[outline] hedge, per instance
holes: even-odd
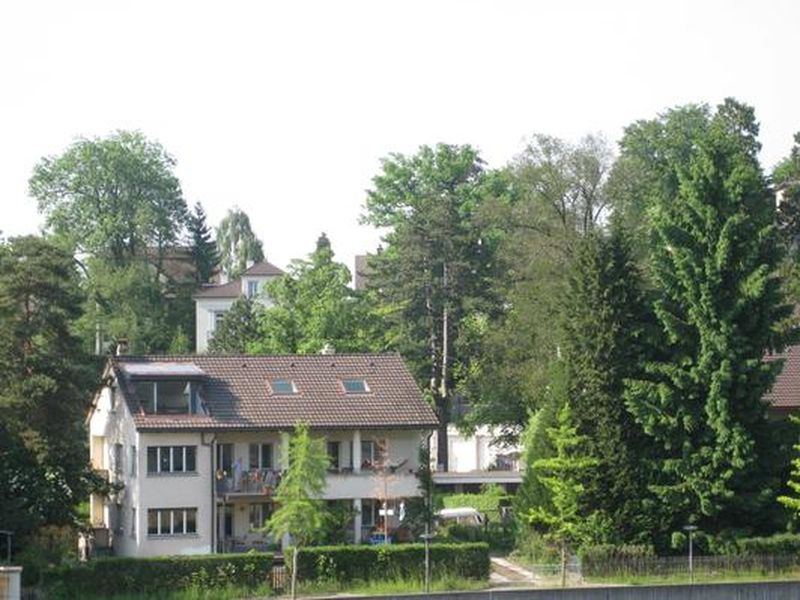
[[[614,571],[618,566],[628,566],[632,568],[638,564],[643,564],[646,560],[655,556],[654,546],[650,545],[622,544],[618,545],[610,544],[600,544],[596,545],[586,545],[581,547],[578,553],[583,575],[602,576]]]
[[[269,581],[273,557],[270,553],[247,553],[239,554],[183,556],[169,556],[146,558],[101,558],[84,563],[57,567],[44,572],[44,584],[48,592],[48,598],[76,598],[131,593],[144,594],[182,590],[194,586],[207,589],[231,586],[255,587]]]
[[[777,556],[796,555],[800,554],[800,534],[783,533],[774,535],[769,537],[756,537],[739,539],[736,543],[736,553],[740,555],[753,556]]]
[[[335,580],[344,582],[394,579],[399,578],[424,578],[424,544],[410,544],[369,546],[361,545],[323,546],[300,548],[298,556],[298,579],[302,581],[317,580]],[[443,544],[430,544],[431,573],[435,576],[444,574],[469,579],[483,580],[488,578],[490,570],[489,545],[485,543]],[[286,564],[291,566],[291,554],[287,553]]]

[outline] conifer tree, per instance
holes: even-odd
[[[779,496],[777,499],[779,503],[783,505],[791,511],[795,519],[800,515],[800,444],[796,444],[793,448],[796,454],[791,463],[792,467],[791,476],[786,486],[791,490],[791,495],[787,494]],[[796,425],[800,425],[800,419],[792,415],[791,420]]]
[[[696,518],[704,531],[714,532],[733,527],[764,527],[765,507],[774,502],[777,483],[769,452],[769,430],[762,398],[772,385],[780,364],[763,360],[765,352],[785,342],[775,325],[791,311],[782,303],[779,280],[773,276],[780,257],[773,227],[774,205],[758,163],[758,128],[752,109],[728,98],[713,115],[706,109],[705,123],[693,129],[692,144],[673,154],[661,153],[677,184],[674,188],[664,187],[651,208],[653,236],[650,252],[653,274],[660,296],[654,307],[663,333],[660,356],[646,365],[646,373],[631,383],[626,400],[640,424],[664,447],[664,478],[654,487],[680,525]],[[670,143],[671,114],[666,114],[653,128],[664,144]]]
[[[201,204],[197,201],[187,218],[187,228],[195,270],[196,282],[200,284],[207,283],[219,264],[219,256],[216,243],[213,239],[211,231],[207,223],[206,214]]]
[[[568,279],[568,288],[563,308],[563,362],[565,366],[567,391],[579,432],[586,437],[585,453],[597,461],[598,468],[587,472],[585,480],[584,509],[599,511],[613,530],[596,532],[598,542],[610,541],[621,542],[642,541],[652,528],[653,511],[646,509],[648,496],[647,483],[651,442],[624,404],[625,379],[638,375],[638,366],[647,358],[646,338],[649,316],[640,275],[636,266],[628,235],[616,226],[608,233],[596,232],[588,234],[578,246]]]

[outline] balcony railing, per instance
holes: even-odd
[[[233,495],[269,495],[273,494],[279,483],[281,478],[281,471],[270,469],[256,469],[230,474],[226,472],[218,473],[217,478],[217,494],[226,496]]]

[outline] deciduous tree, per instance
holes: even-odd
[[[248,262],[259,262],[265,260],[262,243],[252,230],[250,220],[247,214],[238,208],[230,209],[217,228],[217,244],[219,255],[219,265],[229,279],[234,279],[246,270]]]

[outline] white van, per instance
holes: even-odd
[[[457,508],[448,508],[442,509],[436,513],[436,517],[442,525],[455,522],[460,525],[483,526],[485,522],[484,516],[477,509],[470,507],[459,507]]]

